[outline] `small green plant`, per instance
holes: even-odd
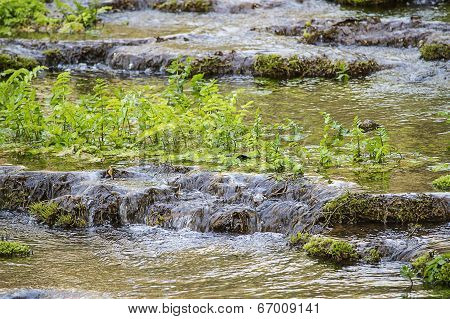
[[[58,204],[54,202],[38,202],[29,206],[29,210],[31,215],[35,216],[39,221],[44,222],[50,225],[54,224],[58,216]]]
[[[413,280],[415,276],[415,274],[412,268],[406,265],[403,265],[401,268],[400,272],[401,276],[409,280],[410,281],[410,285],[409,289],[411,290],[413,286],[414,283]]]
[[[434,187],[439,190],[444,191],[450,191],[450,175],[445,175],[435,179],[432,183],[433,187]]]
[[[412,278],[416,277],[421,278],[424,283],[429,286],[445,286],[450,287],[450,253],[444,253],[437,255],[433,252],[427,252],[422,255],[418,257],[411,261],[411,266],[404,265],[401,270],[401,275],[407,274],[412,282]]]
[[[342,82],[347,83],[350,77],[348,73],[349,69],[347,63],[343,61],[338,61],[336,64],[337,71],[337,75],[336,79]]]
[[[0,0],[0,36],[11,36],[17,30],[23,31],[32,30],[41,26],[47,25],[48,21],[47,15],[48,11],[44,3],[39,0]]]
[[[84,6],[78,1],[74,0],[72,6],[60,0],[55,0],[56,5],[63,17],[62,20],[62,25],[59,30],[60,33],[78,33],[83,32],[88,29],[95,27],[99,20],[98,15],[106,12],[111,9],[111,7],[105,6],[99,7],[98,3],[93,2],[89,2],[88,6]]]
[[[4,241],[0,241],[0,258],[24,257],[28,256],[32,253],[30,248],[28,245],[15,242]]]

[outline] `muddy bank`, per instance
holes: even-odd
[[[298,36],[301,41],[310,44],[315,44],[324,43],[350,45],[407,47],[412,46],[417,47],[425,43],[441,43],[450,44],[450,24],[441,22],[428,22],[424,21],[419,17],[412,17],[409,19],[391,19],[387,20],[376,17],[369,17],[365,18],[327,19],[316,19],[305,21],[300,21],[296,24],[283,26],[273,26],[266,29],[268,31],[278,35],[291,36]]]
[[[300,178],[292,180],[278,180],[270,175],[234,173],[218,173],[198,170],[193,168],[163,165],[155,166],[137,167],[121,170],[114,170],[113,179],[106,171],[76,172],[40,172],[26,171],[19,167],[4,166],[0,168],[0,197],[1,209],[30,211],[41,220],[43,215],[53,221],[48,223],[57,225],[56,220],[68,218],[67,214],[76,219],[82,219],[88,226],[109,224],[116,226],[137,223],[159,226],[170,229],[188,228],[199,232],[225,232],[242,234],[260,232],[294,233],[300,231],[322,232],[329,223],[328,213],[322,211],[325,204],[356,188],[353,184],[338,182],[331,184],[321,182],[314,178]],[[410,194],[404,195],[388,195],[392,202],[399,203],[408,202],[407,209],[417,209],[424,218],[419,219],[413,214],[411,218],[405,217],[401,219],[384,218],[382,213],[399,214],[404,210],[405,205],[379,205],[375,212],[380,216],[377,221],[375,217],[370,221],[383,223],[444,222],[450,220],[449,202],[450,198],[446,192],[438,195]],[[384,195],[370,195],[374,204],[386,202]],[[34,209],[34,203],[42,203],[42,208]],[[364,217],[365,207],[356,213]],[[351,213],[355,215],[355,208],[348,206]]]

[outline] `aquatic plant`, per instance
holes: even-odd
[[[47,24],[48,19],[47,18],[48,11],[44,3],[39,0],[0,0],[0,36],[11,36],[15,30],[31,30]]]
[[[401,274],[411,280],[411,286],[412,284],[412,279],[416,277],[421,279],[423,283],[429,286],[443,286],[450,287],[450,252],[435,255],[437,254],[433,252],[427,252],[411,261],[411,266],[405,265],[401,267]]]
[[[24,257],[28,256],[32,253],[31,249],[28,245],[16,242],[2,241],[0,241],[0,258]]]
[[[375,264],[379,262],[380,262],[381,258],[382,257],[380,252],[377,247],[373,247],[366,251],[363,259],[368,263]]]
[[[61,25],[59,28],[58,32],[63,33],[79,33],[91,28],[95,26],[99,21],[98,15],[106,12],[112,8],[108,6],[99,7],[98,3],[93,2],[89,2],[87,6],[83,6],[79,1],[74,0],[72,6],[60,0],[55,0],[56,6],[61,15],[62,13]]]
[[[0,0],[0,36],[13,36],[17,31],[26,32],[34,32],[38,31],[51,32],[57,31],[63,33],[68,33],[83,32],[88,29],[93,27],[98,23],[99,19],[98,15],[107,11],[110,7],[100,7],[94,2],[89,2],[88,6],[84,6],[78,1],[74,0],[72,6],[60,0],[55,0],[56,6],[62,18],[52,17],[44,2],[40,0]]]
[[[426,43],[421,46],[419,50],[422,58],[425,60],[429,61],[434,60],[449,60],[450,58],[450,45],[445,43]]]
[[[435,179],[432,183],[433,187],[434,187],[439,190],[444,191],[449,191],[450,189],[450,175],[445,175]]]

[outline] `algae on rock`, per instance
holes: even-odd
[[[28,245],[20,243],[14,242],[4,241],[0,241],[0,258],[5,257],[9,258],[16,257],[24,257],[28,256],[32,253],[31,249]]]

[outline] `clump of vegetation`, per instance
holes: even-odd
[[[398,196],[380,195],[376,195],[361,193],[351,193],[349,192],[325,204],[323,208],[325,222],[333,224],[351,224],[365,222],[398,223],[437,222],[447,221],[450,217],[446,207],[438,199],[428,195],[422,195],[412,198]]]
[[[48,24],[48,16],[47,18],[48,11],[45,5],[45,3],[39,0],[0,0],[0,36],[9,36],[13,34],[13,32],[17,30],[22,31],[32,31]]]
[[[382,257],[382,256],[379,250],[375,247],[371,248],[367,251],[366,252],[363,259],[368,263],[373,264],[379,263]]]
[[[402,275],[410,280],[412,286],[414,278],[420,278],[427,286],[443,286],[450,287],[450,253],[444,253],[436,255],[434,252],[428,252],[411,261],[411,266],[404,265],[401,270]]]
[[[63,33],[79,33],[83,32],[88,29],[95,27],[99,21],[99,15],[106,12],[111,9],[111,7],[105,6],[99,8],[98,4],[94,3],[89,3],[88,6],[83,6],[80,2],[73,0],[73,7],[59,0],[55,0],[57,7],[62,15],[61,24],[59,28],[58,32]]]
[[[72,96],[69,72],[59,74],[48,99],[38,99],[32,82],[42,68],[31,71],[22,70],[5,72],[6,81],[0,82],[0,139],[6,142],[27,145],[43,152],[59,152],[64,149],[70,149],[73,155],[90,154],[97,156],[113,155],[119,157],[125,148],[128,156],[156,156],[162,159],[182,161],[186,158],[192,162],[214,163],[228,168],[235,167],[262,171],[302,173],[301,150],[297,149],[299,138],[299,128],[292,122],[271,127],[263,125],[257,112],[253,121],[248,111],[250,104],[237,106],[236,94],[226,95],[220,94],[216,81],[206,81],[200,73],[191,77],[191,65],[177,60],[168,70],[171,74],[166,88],[160,95],[147,90],[123,90],[110,88],[104,80],[98,80],[91,93],[74,100]]]
[[[50,226],[53,226],[65,228],[81,228],[86,227],[86,219],[84,215],[82,210],[78,211],[74,211],[68,212],[64,210],[59,207],[58,203],[50,201],[51,202],[38,202],[31,205],[28,208],[31,215],[35,216],[38,220],[47,224]]]
[[[39,65],[39,64],[34,58],[24,57],[17,55],[4,54],[0,54],[0,72],[2,72],[11,69],[15,69],[15,70],[23,68],[29,70],[31,70]]]
[[[290,237],[289,242],[290,246],[301,247],[310,256],[326,260],[338,264],[346,264],[354,262],[359,259],[355,246],[346,241],[317,235],[312,235],[306,232],[299,232]]]
[[[32,253],[31,249],[28,245],[20,243],[14,242],[4,241],[0,241],[0,258],[24,257],[28,256]]]
[[[172,12],[196,12],[203,13],[210,12],[213,7],[213,0],[160,0],[153,4],[153,8],[158,10]]]
[[[302,246],[308,242],[311,239],[312,235],[308,233],[300,232],[298,232],[298,233],[291,236],[290,239],[290,245],[295,246],[301,245]]]
[[[253,75],[277,79],[286,79],[298,77],[313,77],[336,78],[343,80],[347,80],[351,77],[355,77],[364,76],[379,70],[379,66],[374,60],[349,62],[341,61],[332,61],[325,57],[307,58],[302,58],[298,56],[284,57],[277,54],[261,54],[256,56],[253,66]]]
[[[99,19],[98,15],[107,11],[111,7],[101,7],[100,9],[96,3],[89,3],[88,6],[84,6],[79,2],[74,0],[72,6],[59,0],[55,0],[57,8],[61,17],[52,17],[44,2],[40,0],[0,0],[0,36],[12,36],[17,32],[34,32],[38,31],[47,32],[52,32],[56,31],[64,33],[68,33],[83,32],[88,29],[93,27],[98,23]]]
[[[428,43],[423,45],[419,48],[421,56],[424,60],[430,61],[433,60],[449,60],[450,58],[450,46],[449,44],[441,43]]]
[[[434,180],[432,183],[435,188],[442,191],[450,191],[450,175],[444,175]]]
[[[341,264],[350,263],[355,261],[358,259],[358,255],[354,246],[346,241],[329,238],[318,236],[313,236],[303,247],[307,254],[314,257],[321,258],[326,260],[330,260],[336,263]]]

